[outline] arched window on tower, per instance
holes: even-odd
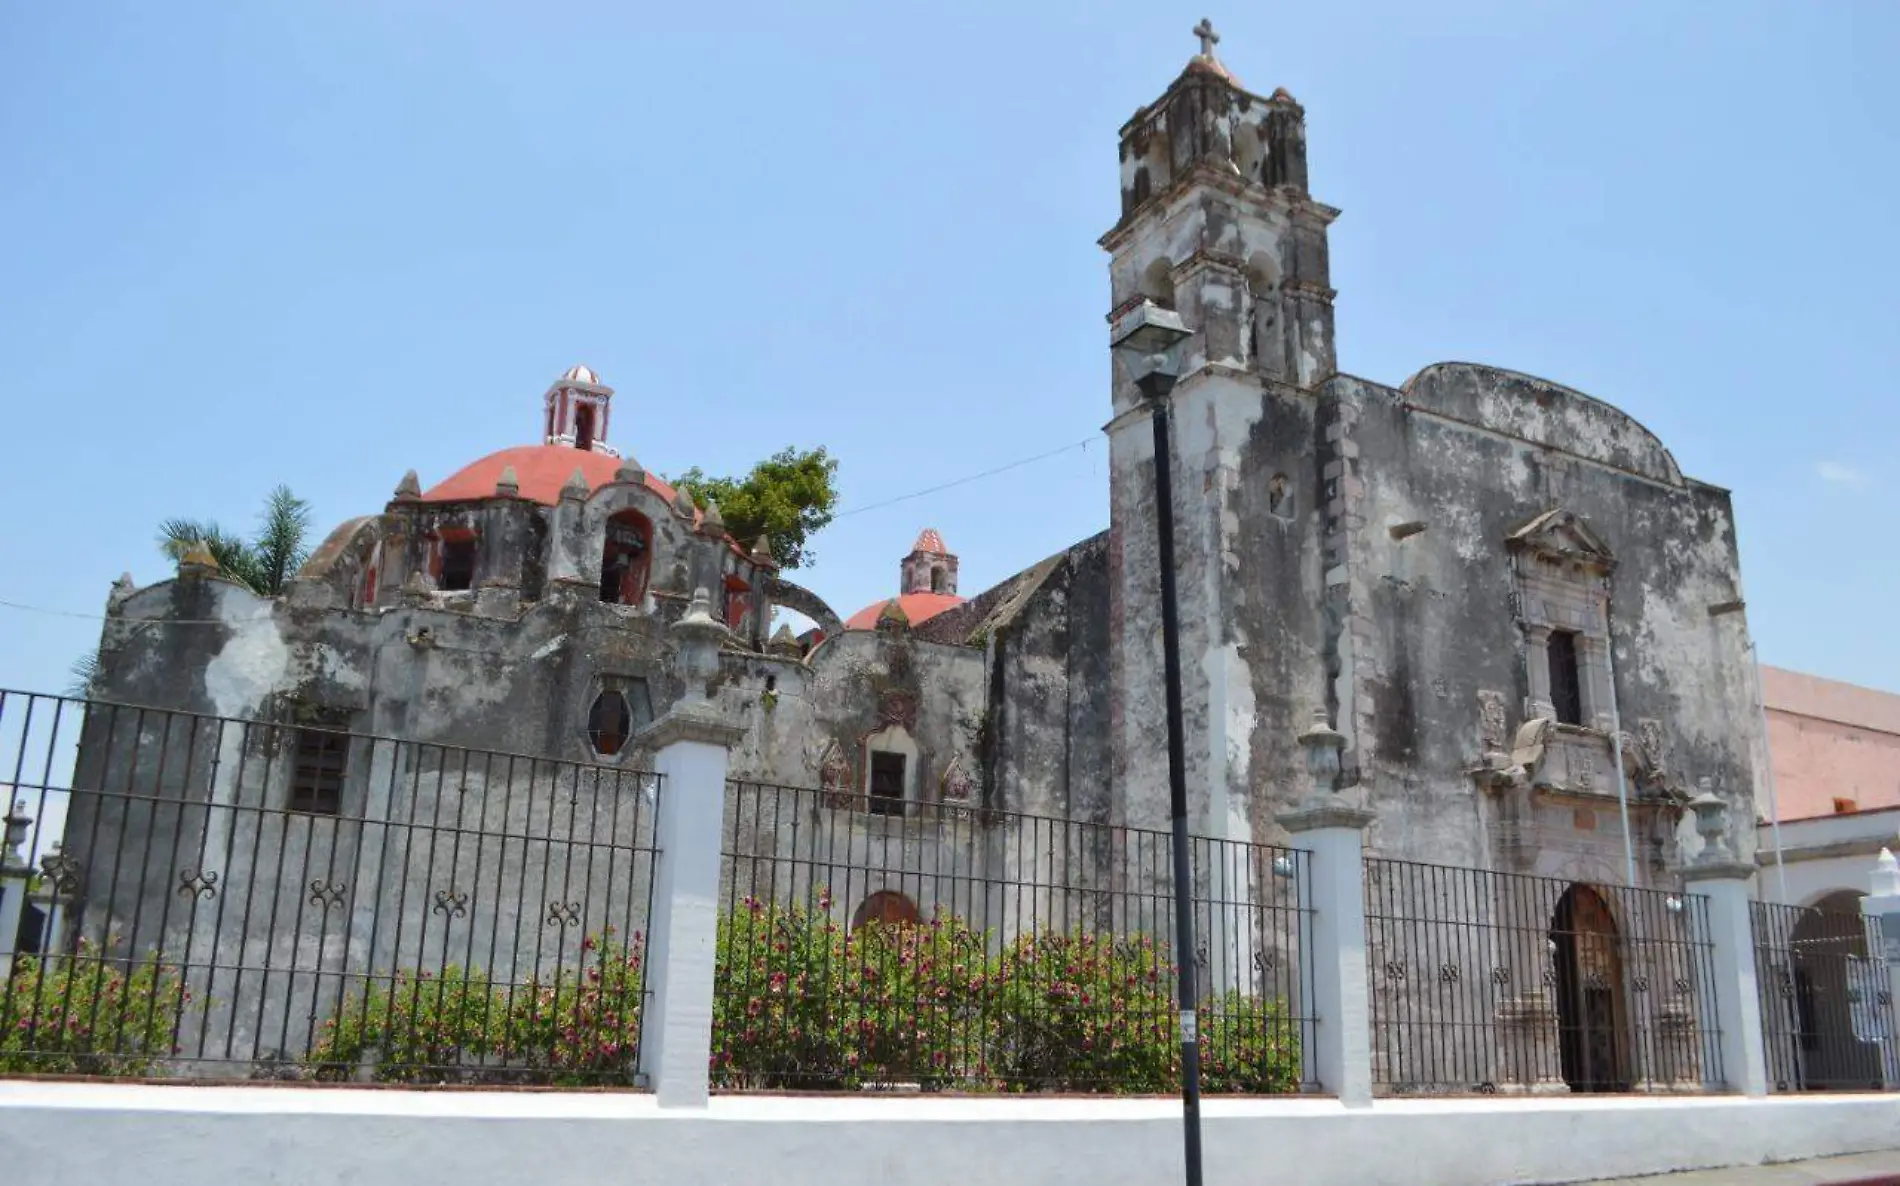
[[[616,513],[607,521],[599,598],[604,602],[638,606],[646,596],[651,563],[651,526],[646,517],[635,511],[628,510]]]
[[[935,594],[944,594],[947,590],[947,578],[946,569],[941,565],[936,565],[931,568],[930,578],[931,592]]]
[[[591,451],[595,438],[595,410],[591,404],[583,403],[575,410],[575,448],[585,451]]]
[[[445,591],[464,591],[474,588],[477,562],[477,536],[472,529],[465,527],[452,527],[439,530],[436,535],[432,566],[438,589]]]

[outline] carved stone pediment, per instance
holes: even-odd
[[[1505,537],[1508,546],[1560,561],[1586,564],[1606,572],[1615,566],[1615,557],[1604,540],[1579,516],[1560,506],[1544,511]]]

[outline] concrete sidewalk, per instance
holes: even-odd
[[[1590,1186],[1900,1186],[1900,1150],[1760,1166],[1688,1171],[1646,1177],[1597,1180]]]

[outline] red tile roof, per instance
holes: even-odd
[[[966,599],[954,595],[919,592],[879,601],[860,610],[844,622],[846,630],[865,630],[874,629],[880,615],[891,601],[897,602],[911,625],[915,626],[947,610],[963,603]]]
[[[935,528],[926,528],[918,536],[913,546],[913,552],[949,554],[940,535]]]

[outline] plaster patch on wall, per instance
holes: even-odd
[[[530,654],[530,661],[539,661],[547,659],[558,651],[567,642],[567,636],[563,633],[548,640]]]
[[[229,614],[225,596],[219,596],[219,618],[231,625],[232,633],[205,668],[204,689],[217,715],[235,718],[255,715],[264,698],[281,687],[289,672],[291,652],[280,633],[275,618],[259,618],[252,614],[239,617]],[[247,594],[245,599],[255,605],[255,600]]]

